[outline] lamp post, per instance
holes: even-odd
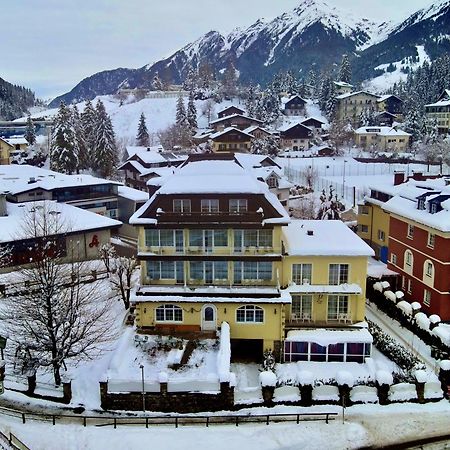
[[[142,404],[143,412],[145,412],[145,393],[144,376],[144,367],[141,363],[140,367],[141,371],[142,389]]]
[[[344,159],[343,172],[343,183],[342,196],[345,200],[345,172],[347,160]]]

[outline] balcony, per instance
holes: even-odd
[[[191,223],[207,223],[205,224],[218,223],[220,224],[225,223],[256,223],[261,224],[264,217],[261,213],[253,212],[238,212],[234,213],[230,212],[202,212],[199,211],[195,212],[162,212],[156,215],[159,223],[177,223],[175,224],[184,223],[182,224]]]
[[[281,256],[281,247],[271,247],[267,246],[261,247],[246,247],[237,249],[228,247],[199,247],[189,246],[187,247],[180,248],[172,247],[147,247],[141,251],[139,251],[139,257],[159,255],[157,256],[184,257],[206,257],[210,256],[219,257],[223,256],[248,257],[256,257],[260,256],[277,257]]]

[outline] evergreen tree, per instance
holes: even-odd
[[[182,95],[180,94],[177,101],[176,110],[176,124],[180,126],[187,126],[188,124],[187,115]]]
[[[417,108],[413,108],[415,109],[411,109],[406,117],[404,125],[407,132],[411,134],[411,138],[412,142],[417,142],[422,138],[423,130],[423,121],[419,112]]]
[[[351,83],[352,75],[351,67],[348,56],[347,54],[344,54],[342,60],[339,72],[339,81],[345,82],[347,83]]]
[[[336,105],[336,95],[335,86],[331,78],[329,78],[328,83],[329,81],[328,91],[327,89],[328,97],[325,106],[325,113],[327,117],[330,121],[334,118]]]
[[[61,172],[71,174],[77,170],[78,164],[78,159],[75,152],[74,143],[75,139],[74,135],[71,109],[62,101],[57,114],[55,117],[53,127],[51,139],[51,146],[50,163],[52,169]]]
[[[258,102],[261,94],[260,93],[259,86],[255,86],[252,82],[248,87],[248,88],[245,94],[245,108],[248,116],[252,117],[259,118],[257,110],[258,106]]]
[[[82,127],[83,128],[85,145],[86,145],[87,159],[88,163],[86,168],[93,168],[93,163],[95,159],[94,154],[96,134],[97,113],[90,100],[86,100],[84,111],[80,114]]]
[[[193,91],[190,91],[189,96],[187,108],[187,112],[186,117],[187,117],[187,121],[191,130],[196,130],[198,126],[197,123],[197,111],[194,100],[194,95]]]
[[[136,140],[136,145],[141,146],[148,147],[150,144],[150,140],[148,130],[146,124],[146,119],[144,114],[142,111],[139,122],[137,135]]]
[[[72,109],[72,124],[74,135],[74,151],[78,158],[77,173],[81,170],[88,169],[90,165],[89,155],[88,148],[86,142],[84,129],[80,114],[75,104]]]
[[[104,105],[99,99],[97,102],[96,109],[97,119],[95,128],[96,134],[94,148],[94,169],[101,177],[108,178],[112,177],[115,173],[115,170],[118,163],[118,155],[114,132],[110,117],[106,112]]]
[[[31,118],[31,114],[28,114],[26,124],[25,138],[30,146],[34,145],[36,141],[36,138],[35,127]]]
[[[233,64],[234,63],[230,63],[224,72],[222,89],[224,97],[229,100],[237,95],[237,77],[236,70]]]
[[[165,89],[165,88],[164,84],[160,78],[158,73],[156,73],[152,81],[152,82],[151,86],[153,90],[158,91],[164,91]]]

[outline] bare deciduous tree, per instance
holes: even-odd
[[[116,288],[119,292],[123,301],[126,310],[128,310],[130,306],[130,301],[131,281],[132,275],[137,266],[137,262],[135,258],[131,257],[120,256],[112,259],[112,275],[110,281]]]
[[[61,370],[67,360],[79,361],[97,356],[102,349],[102,344],[110,341],[114,335],[111,299],[100,290],[99,282],[85,278],[90,273],[86,263],[77,261],[76,251],[66,254],[65,243],[59,236],[69,231],[52,207],[52,202],[46,202],[30,210],[23,227],[23,233],[30,239],[30,262],[17,273],[21,287],[17,287],[8,293],[8,297],[3,301],[0,313],[2,324],[13,342],[28,349],[33,358],[37,359],[41,367],[51,368],[56,386],[61,383]]]

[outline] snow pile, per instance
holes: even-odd
[[[392,401],[402,402],[417,399],[417,393],[415,385],[410,383],[401,383],[391,386],[389,394],[389,400]]]
[[[401,310],[404,315],[408,316],[412,316],[412,309],[411,304],[405,301],[401,301],[395,306]]]
[[[161,383],[167,383],[168,381],[168,374],[165,372],[159,372],[158,377],[158,381]]]
[[[410,304],[412,305],[411,306],[413,310],[413,311],[417,311],[421,309],[421,304],[418,302],[414,302]]]
[[[231,387],[235,387],[237,385],[237,381],[236,374],[232,372],[230,374],[230,378],[229,383]]]
[[[444,371],[450,371],[450,360],[441,360],[439,366],[440,364],[440,368]]]
[[[300,396],[298,387],[294,386],[281,386],[283,387],[276,388],[274,392],[274,401],[277,402],[295,402],[300,400],[301,398]]]
[[[378,370],[376,373],[376,381],[377,381],[379,385],[392,385],[393,383],[393,378],[391,373],[387,371],[383,370]]]
[[[216,393],[220,391],[220,386],[217,380],[197,380],[188,379],[184,380],[168,381],[168,392],[212,392]]]
[[[350,395],[350,400],[354,403],[358,402],[363,403],[378,403],[378,399],[377,388],[373,387],[361,385],[360,386],[356,386],[352,388]]]
[[[302,386],[308,386],[306,385],[312,386],[314,383],[314,376],[312,372],[304,370],[303,370],[297,373],[297,382]]]
[[[383,288],[381,282],[376,282],[375,284],[374,282],[373,289],[380,292],[384,291],[383,290]]]
[[[398,297],[397,297],[395,293],[389,290],[387,291],[385,291],[384,294],[385,298],[393,302],[394,303],[396,303]]]
[[[414,319],[419,327],[424,330],[427,331],[429,331],[430,327],[430,320],[427,316],[427,315],[421,312],[420,312],[415,315]]]
[[[429,319],[432,324],[437,324],[441,322],[441,319],[439,315],[434,314],[430,316]]]
[[[179,349],[178,348],[172,349],[169,352],[166,360],[167,366],[171,366],[173,365],[180,364],[185,348],[185,345],[184,343],[183,348]]]
[[[441,325],[436,327],[431,331],[431,332],[440,339],[442,343],[448,346],[450,346],[450,329]]]
[[[415,378],[418,383],[425,383],[429,378],[429,374],[424,370],[415,370],[413,374]]]
[[[275,387],[277,382],[277,378],[275,374],[271,371],[265,371],[260,373],[259,378],[261,386],[266,387]]]
[[[341,386],[346,385],[350,387],[353,387],[354,383],[354,378],[353,376],[350,372],[342,370],[337,372],[336,377],[337,384]]]
[[[396,291],[395,294],[397,299],[401,299],[404,298],[404,293],[401,291]]]
[[[322,386],[317,386],[313,389],[312,396],[313,401],[339,401],[339,391],[336,386],[326,385],[320,385]]]
[[[388,289],[390,287],[390,283],[387,281],[383,281],[382,280],[381,285],[383,289]]]
[[[443,397],[443,393],[440,382],[433,381],[435,382],[429,382],[425,383],[424,394],[425,399],[442,399]]]
[[[219,347],[219,351],[217,357],[217,369],[219,377],[220,382],[230,382],[231,377],[230,376],[231,351],[230,334],[230,327],[227,322],[223,322],[221,326]]]

